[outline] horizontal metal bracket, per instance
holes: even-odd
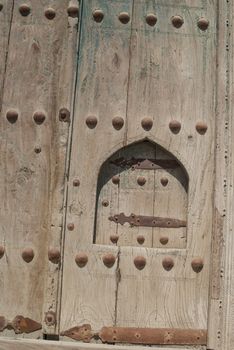
[[[169,228],[173,228],[186,227],[187,225],[186,221],[171,218],[167,218],[151,216],[145,216],[132,214],[128,216],[127,216],[123,213],[122,213],[109,217],[109,220],[122,225],[125,223],[129,223],[131,227],[132,226],[154,227]]]
[[[4,329],[13,329],[16,334],[29,333],[42,329],[42,324],[35,321],[31,319],[26,317],[26,318],[20,315],[17,315],[11,322],[6,319],[5,317],[1,316],[0,317],[0,331],[4,331]]]
[[[150,159],[136,158],[132,157],[131,159],[126,159],[122,157],[121,157],[110,162],[110,163],[122,168],[129,167],[133,168],[132,169],[132,170],[139,169],[151,170],[162,169],[173,169],[179,167],[180,165],[176,160],[172,159]]]
[[[166,329],[154,328],[134,328],[112,327],[103,327],[100,332],[99,336],[102,342],[111,343],[123,343],[136,344],[159,345],[206,345],[207,341],[207,330],[187,329],[178,329],[170,328]]]

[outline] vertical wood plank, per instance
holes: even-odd
[[[0,314],[11,321],[17,315],[22,315],[43,324],[45,317],[44,312],[50,310],[56,313],[56,308],[58,296],[58,273],[61,264],[52,264],[48,259],[48,249],[53,248],[60,250],[62,223],[65,160],[68,129],[69,124],[59,121],[59,109],[65,107],[70,109],[72,78],[74,66],[72,62],[73,50],[69,48],[74,45],[73,30],[69,24],[67,9],[70,1],[58,0],[60,1],[34,0],[30,2],[30,14],[22,15],[20,11],[21,3],[15,1],[8,55],[3,98],[3,104],[1,122],[2,137],[1,144],[1,170],[0,191],[2,200],[1,213],[1,228],[0,235],[1,243],[5,249],[5,253],[0,262],[0,290],[2,302],[0,308]],[[32,261],[27,263],[22,258],[22,252],[26,249],[33,249],[34,257]],[[7,112],[12,109],[18,112],[18,120],[14,123],[10,123],[6,117]],[[35,112],[39,112],[45,116],[45,120],[41,123],[36,123],[33,117]],[[37,337],[42,336],[41,331],[26,335],[29,337]],[[51,8],[52,18],[46,17],[46,11]],[[8,331],[11,337],[14,331]]]

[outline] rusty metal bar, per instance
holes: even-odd
[[[82,341],[88,343],[89,343],[94,334],[92,332],[91,327],[89,324],[85,324],[81,326],[76,326],[65,331],[60,334],[61,336],[65,336],[73,339],[78,341]]]
[[[179,167],[180,165],[176,160],[172,159],[150,159],[136,158],[126,159],[122,157],[109,162],[111,163],[122,168],[126,167],[130,167],[133,169],[131,170],[140,169],[150,170],[163,169],[173,169]]]
[[[122,225],[125,223],[129,223],[131,227],[132,226],[154,227],[167,228],[173,228],[186,227],[187,225],[186,221],[171,218],[167,218],[151,216],[146,216],[131,214],[130,216],[126,216],[124,213],[122,213],[109,217],[109,220],[115,222],[117,225],[118,223]]]
[[[99,336],[102,342],[111,343],[123,343],[136,344],[159,345],[206,345],[207,341],[207,331],[198,329],[176,329],[170,328],[166,329],[146,328],[133,328],[111,327],[103,327],[100,332]]]

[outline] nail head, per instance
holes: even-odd
[[[147,131],[148,131],[152,128],[153,124],[153,120],[151,118],[147,117],[143,119],[142,118],[141,124],[143,129]]]
[[[35,122],[37,125],[41,125],[45,120],[46,118],[44,113],[40,111],[38,111],[34,113],[33,118]]]
[[[19,6],[19,11],[22,16],[28,16],[30,14],[31,10],[29,5],[27,4],[23,4]]]
[[[55,264],[58,264],[60,261],[61,256],[60,251],[59,249],[55,248],[50,248],[48,252],[48,257],[49,261],[50,261]]]
[[[119,130],[123,127],[124,123],[124,119],[121,117],[115,117],[114,119],[113,117],[112,123],[113,127],[117,130]]]
[[[181,124],[180,122],[176,120],[172,120],[169,124],[169,127],[172,132],[172,133],[177,134],[180,132],[181,128]]]
[[[129,14],[126,12],[121,12],[119,15],[119,19],[121,23],[126,24],[129,22],[130,18]]]
[[[184,21],[182,17],[178,15],[176,15],[172,17],[171,20],[172,23],[175,28],[179,28],[183,25]]]
[[[78,266],[82,268],[86,265],[88,261],[88,257],[86,253],[82,252],[81,252],[77,254],[75,258],[75,261]]]
[[[6,116],[6,117],[9,123],[10,122],[12,124],[13,124],[17,121],[18,117],[18,112],[16,110],[12,109],[11,109],[7,111]]]
[[[165,270],[169,271],[174,267],[174,263],[173,259],[169,257],[165,257],[162,262],[162,264]]]
[[[55,10],[53,8],[49,8],[45,10],[45,17],[50,20],[53,20],[55,18],[56,14]]]
[[[200,30],[204,31],[207,30],[208,26],[209,26],[209,22],[206,18],[202,17],[198,20],[197,24]]]
[[[153,26],[157,23],[157,16],[155,14],[151,13],[150,13],[146,15],[146,21],[148,25]]]
[[[104,14],[103,11],[99,10],[95,10],[94,12],[93,10],[93,17],[94,21],[98,22],[98,23],[102,22],[103,18],[104,18]]]
[[[192,268],[194,271],[194,272],[198,273],[201,272],[202,268],[203,269],[204,264],[203,259],[200,258],[196,258],[192,260],[191,264]]]
[[[86,124],[90,129],[94,129],[96,127],[97,123],[97,118],[94,116],[90,116],[86,118]]]
[[[146,265],[146,261],[145,257],[141,256],[138,256],[134,258],[134,264],[137,269],[140,270],[144,269],[145,265]]]
[[[112,254],[109,253],[109,254],[104,255],[102,259],[105,266],[109,268],[111,268],[115,263],[116,257]]]
[[[32,248],[27,248],[23,250],[22,253],[22,257],[24,261],[28,263],[32,261],[34,257],[34,252]]]

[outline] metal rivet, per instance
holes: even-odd
[[[164,268],[164,269],[168,271],[172,269],[174,265],[174,262],[172,258],[168,257],[167,257],[163,259],[162,264]]]
[[[200,30],[205,31],[208,27],[209,26],[209,22],[206,18],[202,17],[198,20],[197,24]]]
[[[112,254],[107,254],[105,255],[104,255],[102,259],[105,266],[109,268],[111,268],[115,263],[116,257]]]
[[[167,186],[168,182],[168,179],[166,178],[161,178],[160,183],[161,181],[161,183],[164,187]]]
[[[22,253],[22,257],[24,261],[28,263],[32,261],[34,257],[34,252],[32,248],[27,248],[23,250]]]
[[[199,134],[204,135],[206,132],[208,128],[206,123],[202,122],[198,122],[196,125],[196,129]]]
[[[59,120],[65,122],[69,122],[70,120],[70,113],[68,109],[66,108],[61,108],[59,112]]]
[[[112,177],[112,180],[113,184],[117,184],[115,185],[119,184],[120,180],[120,179],[119,175],[116,175]]]
[[[6,116],[7,120],[12,124],[16,122],[18,118],[18,112],[15,110],[12,109],[7,111]]]
[[[117,130],[119,130],[123,127],[124,123],[124,119],[121,117],[115,117],[114,119],[113,117],[112,123],[113,127]]]
[[[169,240],[168,237],[164,236],[165,237],[160,237],[160,242],[162,245],[166,245],[167,244]]]
[[[79,7],[74,5],[70,5],[67,9],[67,12],[69,16],[74,18],[78,17],[79,13]]]
[[[114,244],[116,244],[118,242],[119,236],[117,235],[111,235],[110,237],[110,241]]]
[[[120,16],[118,17],[121,23],[126,24],[129,22],[130,18],[129,14],[126,12],[122,12],[118,15]]]
[[[174,27],[179,28],[183,25],[184,21],[182,17],[177,15],[175,17],[174,15],[171,19],[171,21]]]
[[[56,324],[56,316],[55,312],[51,311],[49,311],[45,313],[45,322],[47,325],[48,326],[52,326]]]
[[[172,120],[169,124],[169,127],[171,131],[175,134],[178,134],[180,132],[181,128],[181,124],[180,122],[176,120]]]
[[[148,131],[152,128],[153,124],[153,120],[151,118],[145,117],[147,118],[144,118],[141,122],[142,128],[147,131]]]
[[[138,256],[134,258],[134,263],[135,267],[139,270],[141,270],[145,267],[146,263],[146,261],[145,257],[141,256]]]
[[[76,187],[80,186],[80,180],[78,179],[74,179],[73,182],[73,186]]]
[[[55,264],[58,264],[60,261],[61,256],[60,251],[59,249],[55,248],[50,248],[48,252],[48,257],[49,261],[50,261]]]
[[[105,200],[102,201],[102,206],[107,207],[109,206],[109,201],[105,199]]]
[[[87,117],[86,121],[86,125],[91,129],[95,128],[97,124],[97,118],[94,116],[90,116],[88,117]]]
[[[0,246],[0,259],[4,256],[5,250],[6,249],[2,246]]]
[[[146,15],[146,21],[148,25],[153,26],[157,23],[157,18],[155,14],[151,13],[150,13]]]
[[[40,125],[45,121],[45,117],[46,118],[44,113],[40,111],[38,111],[34,113],[33,118],[36,124]]]
[[[191,264],[192,268],[195,271],[193,272],[199,273],[203,268],[204,264],[202,259],[200,258],[196,258],[192,260]]]
[[[54,19],[56,15],[56,13],[54,9],[53,8],[49,8],[45,10],[45,17],[50,20]]]
[[[146,181],[145,177],[141,176],[140,175],[137,179],[137,183],[141,186],[145,185]]]
[[[93,19],[97,22],[99,23],[102,22],[102,21],[104,17],[104,13],[100,10],[97,10],[93,11]]]
[[[74,230],[74,223],[68,223],[67,225],[67,229],[70,231]]]
[[[88,261],[88,257],[86,253],[82,252],[81,252],[77,254],[75,258],[75,261],[78,266],[82,268],[86,265]]]
[[[29,5],[27,4],[23,4],[19,6],[19,11],[22,16],[28,16],[30,14],[31,10]]]
[[[137,241],[139,244],[143,244],[145,241],[145,237],[143,235],[139,235],[138,237],[137,235]]]
[[[37,146],[34,148],[34,152],[38,154],[41,152],[41,147]]]

